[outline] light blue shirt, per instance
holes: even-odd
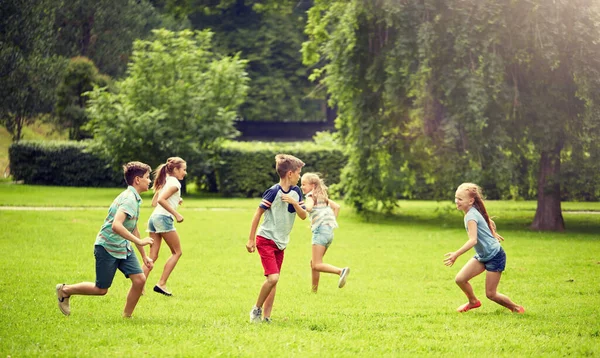
[[[284,250],[289,242],[289,235],[292,229],[295,220],[296,214],[294,206],[283,201],[281,197],[284,194],[288,194],[297,201],[304,210],[305,207],[300,188],[296,186],[292,186],[288,192],[284,192],[279,184],[275,184],[263,194],[263,198],[259,206],[265,210],[264,219],[258,230],[257,235],[274,241],[280,250]]]
[[[468,233],[468,221],[475,221],[477,224],[477,243],[474,247],[476,252],[475,258],[481,262],[486,262],[493,258],[498,253],[501,248],[501,246],[497,239],[493,236],[488,224],[482,215],[475,207],[471,207],[464,217],[464,221],[465,227]]]

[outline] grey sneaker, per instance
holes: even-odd
[[[250,322],[252,323],[261,322],[262,310],[262,309],[257,307],[253,307],[253,308],[250,312],[249,317],[250,315]]]
[[[346,267],[342,269],[342,272],[339,279],[338,286],[340,288],[344,287],[345,283],[346,285],[347,276],[349,275],[350,269],[349,267]]]
[[[56,287],[57,302],[60,310],[64,315],[70,315],[70,310],[69,297],[63,297],[62,292],[61,294],[62,288],[66,285],[64,284],[57,284]]]

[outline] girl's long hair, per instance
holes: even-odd
[[[320,177],[320,173],[312,173],[308,172],[308,173],[303,174],[302,179],[309,184],[314,185],[313,194],[313,198],[316,204],[318,201],[320,199],[328,203],[328,196],[327,192],[328,188],[325,184],[323,179]]]
[[[166,178],[167,174],[172,175],[174,170],[181,167],[185,162],[182,158],[178,157],[169,157],[165,163],[159,165],[154,172],[154,192],[158,191],[163,187],[166,182]]]
[[[494,237],[497,235],[496,231],[491,223],[490,217],[485,207],[481,188],[477,185],[473,183],[463,183],[458,187],[457,191],[465,191],[468,193],[469,197],[474,199],[473,207],[477,209],[484,218],[488,226]]]

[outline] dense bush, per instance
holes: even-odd
[[[311,142],[285,143],[239,142],[227,142],[220,151],[221,162],[215,170],[218,191],[225,196],[235,196],[252,197],[261,196],[265,190],[280,180],[275,170],[275,155],[281,153],[294,155],[303,161],[306,165],[301,172],[318,172],[322,174],[327,185],[339,183],[341,170],[346,163],[346,159],[341,151],[330,147],[317,145]]]
[[[21,180],[27,184],[90,187],[113,187],[122,186],[124,182],[122,173],[114,171],[108,167],[106,162],[97,155],[86,150],[88,142],[62,141],[43,142],[37,141],[21,141],[12,144],[9,148],[9,156],[11,172],[15,180]]]

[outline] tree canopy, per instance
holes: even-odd
[[[538,196],[538,209],[532,228],[562,230],[564,226],[560,210],[561,156],[580,162],[597,157],[596,149],[588,144],[599,138],[598,93],[600,18],[597,2],[589,1],[500,1],[496,0],[406,1],[317,0],[310,11],[307,29],[310,39],[303,47],[305,63],[325,62],[314,74],[327,88],[339,110],[338,126],[350,157],[344,177],[347,200],[362,211],[377,207],[392,208],[399,197],[417,196],[424,187],[435,198],[452,198],[454,190],[462,181],[476,181],[494,194],[495,189],[504,192],[534,189]],[[532,188],[527,182],[531,175],[538,184]]]
[[[179,156],[188,161],[190,174],[200,179],[213,159],[213,152],[223,140],[234,136],[236,132],[233,125],[238,108],[245,99],[248,79],[244,70],[245,62],[238,57],[221,56],[212,49],[210,31],[195,32],[188,30],[173,32],[163,29],[154,31],[154,40],[137,40],[134,44],[134,50],[128,69],[128,76],[115,84],[115,92],[96,87],[90,94],[89,111],[91,129],[99,150],[105,153],[115,167],[130,160],[139,160],[155,166],[172,156]]]

